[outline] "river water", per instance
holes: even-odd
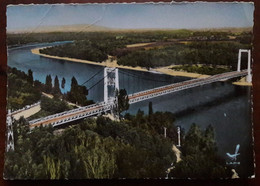
[[[153,111],[168,111],[174,113],[176,117],[175,125],[179,125],[187,132],[192,123],[195,123],[204,129],[209,125],[213,126],[215,130],[218,153],[229,162],[226,153],[234,154],[236,145],[240,144],[239,154],[237,158],[238,165],[233,165],[240,177],[248,177],[254,173],[253,159],[252,136],[251,105],[250,101],[251,95],[251,87],[244,87],[232,85],[230,82],[217,82],[207,85],[205,85],[155,98],[130,105],[128,112],[134,114],[140,109],[147,113],[149,101],[153,102]],[[31,45],[27,45],[17,48],[8,49],[8,66],[14,67],[27,73],[30,68],[33,72],[34,78],[44,83],[47,74],[51,74],[53,81],[57,74],[60,81],[64,77],[66,80],[65,88],[61,92],[67,92],[70,88],[71,79],[74,75],[80,84],[82,84],[95,74],[98,74],[84,85],[88,88],[98,84],[90,89],[88,98],[97,101],[103,101],[103,81],[99,81],[103,78],[103,67],[89,64],[74,63],[62,60],[44,58],[31,53],[31,49],[34,48],[55,45],[65,43],[63,42],[57,42],[55,43],[47,43]],[[174,77],[166,75],[146,72],[126,70],[119,69],[119,82],[120,88],[125,88],[129,94],[139,91],[164,85],[171,83],[188,80],[190,78],[178,77]]]

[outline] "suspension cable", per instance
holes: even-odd
[[[140,76],[141,75],[136,75],[132,73],[124,71],[119,71],[119,72],[124,74],[127,75],[137,78],[140,78],[138,79],[143,78],[141,79],[152,81],[161,82],[174,83],[172,81],[168,81],[158,80],[148,78]]]
[[[105,69],[102,69],[96,73],[91,77],[83,83],[82,82],[81,86],[85,84],[91,80],[92,79],[98,74]]]

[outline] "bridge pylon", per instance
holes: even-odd
[[[7,126],[7,130],[5,131],[7,131],[6,135],[7,139],[6,144],[6,151],[9,151],[14,150],[14,138],[13,131],[12,122],[12,118],[10,108],[8,111],[6,122]]]
[[[251,83],[252,81],[251,66],[251,50],[243,49],[239,49],[238,57],[238,61],[237,70],[239,73],[241,70],[241,54],[243,53],[247,53],[248,55],[248,64],[247,69],[248,73],[246,77],[246,81]]]
[[[119,91],[119,83],[118,68],[114,68],[106,67],[104,69],[104,102],[106,103],[110,103],[115,102],[116,92]]]

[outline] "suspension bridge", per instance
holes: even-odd
[[[111,111],[116,107],[117,101],[115,94],[116,90],[119,90],[119,81],[118,68],[112,68],[104,67],[104,77],[97,82],[97,83],[90,87],[90,89],[100,82],[104,81],[104,101],[100,102],[87,106],[59,113],[42,118],[36,119],[29,122],[31,128],[33,128],[41,125],[45,126],[51,124],[55,127],[77,120],[92,116],[100,115],[107,112]],[[241,49],[239,50],[237,71],[235,71],[214,75],[206,78],[196,79],[175,83],[172,83],[167,85],[154,88],[143,91],[138,92],[128,95],[129,100],[129,104],[133,104],[138,102],[172,93],[175,92],[208,84],[219,81],[226,80],[243,76],[246,76],[247,81],[251,82],[252,78],[251,71],[251,54],[250,50],[245,50]],[[248,53],[248,66],[246,70],[241,70],[241,53],[244,52]],[[98,74],[98,72],[85,82],[87,82]]]
[[[119,90],[119,77],[118,72],[120,71],[116,68],[110,68],[106,67],[95,74],[82,84],[87,83],[103,70],[104,76],[88,89],[91,89],[101,82],[104,82],[104,101],[100,102],[87,106],[81,107],[71,110],[51,115],[41,118],[29,121],[30,128],[33,129],[34,127],[51,125],[54,127],[60,126],[77,120],[82,119],[93,116],[102,115],[103,113],[112,112],[117,105],[116,91]],[[208,84],[219,81],[221,81],[239,77],[246,76],[246,82],[252,82],[251,65],[251,51],[249,50],[239,49],[237,71],[235,71],[219,74],[205,78],[198,79],[194,79],[186,81],[175,83],[171,83],[167,85],[161,86],[138,92],[128,95],[129,100],[129,104],[132,104],[157,97],[191,88]],[[8,131],[7,136],[7,151],[14,150],[13,136],[12,121],[12,116],[16,114],[22,110],[11,113],[9,109],[7,116],[7,127]],[[248,53],[248,60],[247,69],[241,71],[241,53]]]

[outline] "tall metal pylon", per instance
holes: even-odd
[[[7,139],[6,146],[6,151],[9,151],[14,150],[14,138],[13,131],[12,122],[12,118],[10,109],[9,108],[6,121],[7,125],[7,137],[6,135]]]
[[[114,68],[106,67],[104,69],[104,102],[107,103],[111,103],[116,101],[115,99],[116,93],[119,89],[119,83],[118,68]]]
[[[241,70],[241,54],[244,53],[248,53],[248,65],[247,67],[248,71],[248,75],[246,77],[246,81],[248,82],[252,82],[251,66],[251,50],[243,49],[239,49],[238,60],[237,71],[240,72]]]

